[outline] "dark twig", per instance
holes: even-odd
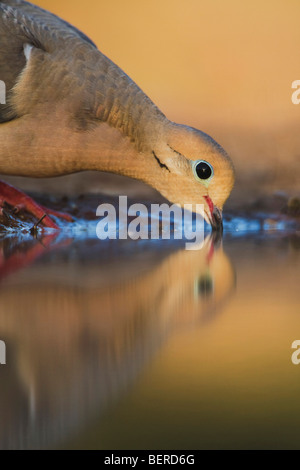
[[[38,235],[37,234],[37,230],[38,226],[43,220],[46,216],[47,214],[45,213],[32,227],[30,230],[30,234],[34,236]]]

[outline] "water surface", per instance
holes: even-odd
[[[300,339],[299,238],[296,231],[261,231],[250,224],[254,230],[225,232],[223,241],[214,242],[209,235],[200,251],[186,251],[182,241],[152,240],[99,241],[92,231],[43,235],[35,239],[26,233],[21,237],[3,236],[1,242],[0,337],[7,345],[7,364],[0,366],[0,447],[13,449],[30,448],[169,449],[248,448],[300,448],[298,433],[300,422],[300,367],[291,363],[292,341]]]

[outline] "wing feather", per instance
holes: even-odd
[[[96,50],[95,44],[85,35],[73,26],[51,13],[23,0],[8,0],[0,2],[0,80],[5,83],[6,93],[6,104],[0,104],[0,122],[4,122],[14,118],[18,113],[13,104],[13,100],[11,100],[12,90],[18,82],[26,66],[26,58],[24,52],[24,46],[29,45],[34,46],[34,49],[53,54],[57,52],[65,51],[65,55],[72,50],[72,45],[77,48],[82,42],[86,47]],[[65,47],[68,41],[70,47]]]

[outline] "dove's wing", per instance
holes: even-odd
[[[0,80],[5,83],[7,98],[7,105],[0,105],[0,123],[9,120],[18,115],[18,109],[15,109],[14,103],[9,98],[13,87],[22,79],[21,75],[26,66],[26,57],[24,51],[27,52],[28,56],[32,53],[32,61],[40,62],[40,66],[51,58],[57,60],[62,57],[61,51],[65,51],[65,56],[81,44],[87,48],[96,51],[96,47],[90,39],[74,27],[58,17],[27,2],[20,0],[9,0],[0,2]],[[44,75],[46,78],[47,70],[44,66]],[[30,87],[30,83],[27,83],[27,92]],[[63,73],[64,65],[62,60],[62,68],[61,72]],[[31,84],[32,88],[35,84],[33,79]]]
[[[155,119],[165,119],[164,115],[133,81],[115,64],[99,51],[92,41],[74,27],[52,14],[22,0],[0,1],[0,80],[5,81],[7,94],[7,105],[0,105],[0,123],[29,114],[39,116],[39,109],[44,115],[54,109],[53,103],[64,107],[64,111],[72,115],[71,120],[82,128],[87,128],[92,120],[107,122],[118,129],[135,141],[138,133],[142,133],[152,114]]]

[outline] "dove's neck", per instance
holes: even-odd
[[[0,171],[4,174],[37,177],[49,177],[67,174],[85,170],[97,170],[121,174],[148,182],[150,176],[152,186],[155,179],[160,179],[161,169],[152,152],[152,147],[157,146],[165,131],[163,122],[155,121],[146,130],[143,126],[139,129],[140,135],[144,135],[143,140],[135,141],[120,130],[106,123],[98,123],[86,129],[78,129],[69,122],[69,118],[58,113],[55,119],[47,119],[47,116],[27,116],[2,124],[0,130],[1,147],[0,152]]]
[[[168,121],[165,117],[164,120],[158,120],[146,121],[145,126],[140,123],[136,126],[134,138],[123,133],[120,128],[116,128],[104,123],[99,124],[90,134],[85,134],[84,141],[81,145],[80,155],[75,160],[80,159],[83,165],[83,169],[88,170],[106,171],[127,176],[141,180],[155,187],[159,180],[163,178],[164,172],[160,164],[155,155],[157,149],[163,148],[168,128]]]

